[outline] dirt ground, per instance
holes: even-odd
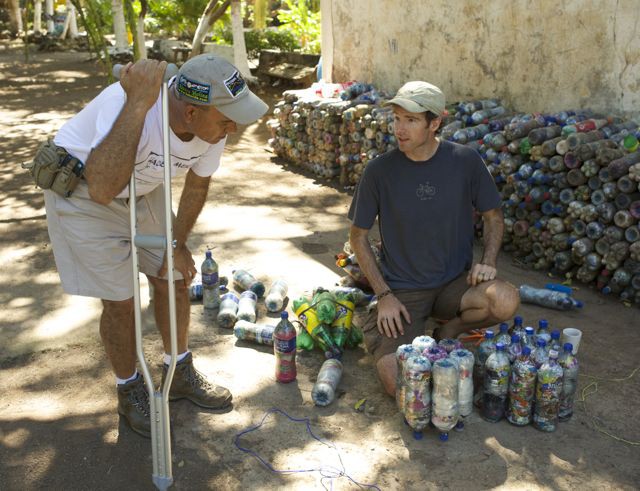
[[[222,414],[198,409],[185,401],[171,404],[175,490],[280,489],[357,489],[355,482],[373,484],[382,489],[637,489],[640,482],[639,375],[623,381],[599,380],[596,393],[577,405],[574,417],[552,434],[483,421],[476,412],[468,418],[464,432],[453,433],[446,444],[431,429],[420,442],[413,439],[391,399],[384,395],[364,347],[346,352],[338,401],[323,409],[312,405],[311,388],[323,359],[319,352],[298,354],[298,382],[282,386],[274,382],[273,356],[268,348],[236,341],[231,331],[218,328],[199,303],[192,306],[191,346],[198,367],[214,380],[232,389],[234,408]],[[2,163],[0,204],[1,312],[0,325],[0,490],[78,490],[153,489],[150,441],[131,433],[117,418],[114,382],[102,349],[97,328],[99,301],[62,294],[48,238],[42,196],[18,165],[31,157],[38,143],[98,93],[106,81],[85,53],[32,53],[26,63],[23,50],[0,44],[0,144]],[[320,286],[332,286],[341,276],[332,259],[347,238],[349,195],[338,188],[274,161],[267,149],[265,119],[231,137],[221,170],[215,175],[208,202],[188,243],[198,258],[212,245],[223,275],[244,266],[267,283],[280,275],[289,281],[291,298]],[[638,367],[639,311],[583,287],[575,295],[586,302],[584,311],[564,313],[525,305],[519,311],[528,325],[545,316],[554,328],[575,327],[582,329],[580,392],[597,378],[622,380]],[[313,433],[329,445],[314,440],[304,424],[275,413],[268,417],[263,427],[242,437],[238,444],[254,451],[277,470],[313,470],[309,472],[274,473],[235,446],[235,435],[259,423],[269,408],[277,408],[296,418],[308,418]],[[523,270],[505,254],[500,255],[500,275],[515,284],[544,285],[546,274]],[[150,316],[145,313],[145,350],[156,380],[160,380],[160,343]],[[353,405],[366,398],[365,412],[356,412]],[[259,316],[266,320],[263,304]]]

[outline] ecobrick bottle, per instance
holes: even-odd
[[[220,304],[219,277],[218,266],[212,256],[211,250],[207,250],[205,254],[205,259],[201,266],[202,291],[203,307],[206,309],[217,309]]]
[[[273,335],[275,362],[276,360],[275,372],[276,380],[281,383],[287,383],[295,381],[297,376],[296,365],[296,332],[295,328],[288,318],[288,314],[286,311],[281,313],[281,319],[274,331]]]

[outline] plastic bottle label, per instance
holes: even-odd
[[[219,282],[219,276],[218,272],[214,272],[216,273],[203,273],[202,276],[202,284],[204,285],[208,285],[212,286]]]
[[[275,348],[277,352],[285,354],[296,350],[296,338],[295,336],[289,339],[274,339]]]

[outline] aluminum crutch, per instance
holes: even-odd
[[[136,216],[135,171],[132,175],[129,184],[129,196],[132,258],[134,287],[134,307],[136,351],[149,396],[153,469],[152,480],[157,489],[164,491],[168,489],[173,482],[171,455],[169,399],[169,391],[175,370],[177,357],[177,329],[174,272],[174,247],[172,223],[171,172],[170,138],[168,102],[168,80],[177,73],[177,65],[169,64],[166,69],[161,88],[161,97],[164,165],[164,181],[165,235],[142,235],[137,233]],[[171,361],[167,371],[163,387],[156,389],[144,356],[143,348],[140,291],[139,266],[137,250],[139,248],[166,250],[171,352]],[[113,71],[114,77],[119,78],[122,65],[115,65]]]

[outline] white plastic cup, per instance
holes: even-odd
[[[571,343],[573,347],[572,353],[575,355],[578,353],[578,349],[581,339],[582,333],[579,329],[573,328],[565,328],[562,332],[562,346],[566,343]]]

